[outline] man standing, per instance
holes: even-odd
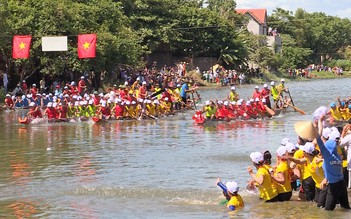
[[[7,93],[8,81],[8,76],[6,72],[3,74],[3,82],[5,94]]]
[[[276,86],[275,87],[275,83],[273,80],[271,83],[271,94],[273,98],[274,102],[274,109],[279,108],[279,103],[278,105],[280,95],[278,90]]]
[[[265,84],[264,83],[263,88],[261,91],[261,95],[262,99],[265,99],[266,105],[270,108],[271,108],[270,97],[270,91],[267,84]]]
[[[189,89],[188,85],[186,81],[184,81],[180,91],[180,95],[182,99],[182,101],[185,105],[187,102],[187,97],[186,93],[188,92],[192,92],[193,90],[194,89]]]
[[[86,90],[86,84],[84,78],[85,80],[84,76],[81,76],[81,79],[78,83],[78,93],[83,96]]]

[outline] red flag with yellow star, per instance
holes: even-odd
[[[12,53],[13,59],[25,59],[29,58],[29,54],[31,41],[32,37],[30,36],[20,36],[16,35],[13,39],[13,44]]]
[[[83,35],[78,35],[78,57],[81,58],[95,58],[96,54],[96,34],[81,34]]]

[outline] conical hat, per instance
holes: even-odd
[[[317,133],[317,128],[313,126],[312,122],[310,121],[301,121],[295,123],[294,126],[296,132],[302,139],[307,140],[312,140],[317,137],[318,131]]]

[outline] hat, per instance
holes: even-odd
[[[167,97],[166,96],[164,100],[167,101],[170,99]]]
[[[71,83],[71,86],[74,86],[75,84],[75,82],[73,80]]]
[[[256,99],[255,97],[255,101],[258,102],[261,100],[257,97]]]
[[[33,87],[36,87],[36,84],[32,84]]]
[[[300,147],[302,150],[308,154],[311,154],[312,155],[315,150],[315,146],[314,144],[310,142],[306,142],[304,146]]]
[[[128,84],[128,82],[126,80],[124,84],[126,87]]]
[[[340,156],[337,152],[337,144],[335,140],[332,140],[330,139],[326,141],[325,144],[324,144],[328,151],[332,154],[333,154],[341,160]]]
[[[271,86],[274,86],[275,84],[275,82],[273,80],[271,83]]]
[[[317,135],[317,128],[314,127],[311,121],[300,121],[295,123],[294,126],[296,132],[302,139],[307,140],[313,140]]]
[[[334,102],[330,104],[330,106],[331,108],[336,107],[336,104]]]
[[[284,82],[286,80],[282,79],[281,78],[281,82]]]
[[[291,140],[288,138],[283,138],[281,142],[281,145],[286,146],[286,144]]]
[[[237,183],[233,181],[230,181],[226,183],[227,190],[231,193],[234,194],[232,193],[238,192],[239,188]]]
[[[53,103],[51,102],[50,101],[47,105],[47,107],[52,107]]]
[[[335,130],[331,131],[331,133],[329,134],[329,138],[330,140],[334,140],[334,141],[338,139],[336,138],[340,138],[340,134],[339,131]]]
[[[286,148],[288,153],[292,153],[297,149],[295,145],[292,143],[288,142],[288,144],[287,142],[285,146]]]
[[[266,99],[262,99],[262,103],[266,103]]]
[[[259,87],[257,86],[255,86],[255,89],[259,89]]]
[[[231,90],[236,90],[235,86],[233,86],[232,85]]]
[[[331,134],[332,131],[331,128],[327,127],[325,128],[324,128],[322,132],[322,136],[327,139],[328,139],[330,134]]]
[[[31,107],[35,106],[36,105],[35,102],[32,102],[28,105]]]
[[[206,100],[205,104],[208,105],[210,105],[210,101],[208,100]]]
[[[253,100],[251,97],[250,102],[254,102],[254,98]]]
[[[224,104],[226,106],[230,105],[229,104],[229,102],[228,101],[224,101],[223,105]]]
[[[281,157],[286,154],[287,150],[288,149],[284,146],[281,146],[276,150],[277,156]]]
[[[143,81],[142,84],[145,85],[147,84],[146,81]]]
[[[84,79],[84,76],[81,76],[81,79]]]
[[[57,103],[55,101],[52,105],[53,107],[57,107]]]
[[[68,86],[64,86],[64,89],[68,89]]]
[[[260,152],[254,152],[250,154],[250,157],[253,163],[257,164],[261,163],[264,159],[263,158],[263,154]]]
[[[140,77],[137,77],[136,80],[139,81],[140,79]]]
[[[266,84],[263,85],[264,88],[268,88],[268,85]]]
[[[11,97],[11,95],[10,94],[6,94],[6,97]]]

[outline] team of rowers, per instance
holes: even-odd
[[[30,94],[14,97],[9,94],[6,95],[4,107],[9,109],[16,108],[29,108],[28,117],[32,119],[37,118],[47,117],[49,121],[66,121],[73,118],[78,118],[81,120],[86,120],[90,117],[104,119],[130,119],[153,118],[173,114],[183,108],[191,108],[191,105],[195,99],[186,98],[186,93],[195,91],[196,87],[189,88],[188,81],[183,81],[183,83],[163,89],[159,88],[157,85],[151,89],[147,88],[146,81],[141,82],[137,79],[131,86],[126,82],[122,86],[111,88],[111,91],[105,94],[96,91],[92,94],[82,93],[75,89],[74,82],[65,86],[62,92],[53,94],[41,94],[37,92],[35,83]]]
[[[330,120],[335,122],[350,121],[351,119],[351,99],[347,99],[341,100],[339,96],[337,99],[337,104],[334,102],[330,104]]]
[[[295,130],[298,135],[297,145],[288,138],[284,138],[276,151],[276,162],[273,166],[271,162],[272,156],[269,151],[263,153],[259,152],[254,152],[250,154],[251,161],[256,170],[256,174],[251,166],[246,168],[251,178],[246,188],[249,191],[254,191],[258,188],[260,198],[267,202],[289,201],[292,196],[292,191],[298,189],[299,191],[299,199],[316,203],[317,207],[327,210],[334,210],[337,204],[346,209],[350,209],[348,198],[347,187],[351,189],[351,124],[348,124],[343,127],[325,127],[326,114],[324,114],[314,120],[314,122],[308,121],[299,122],[295,123]],[[235,181],[230,181],[224,184],[218,179],[216,183],[223,191],[224,195],[228,201],[227,205],[230,210],[234,210],[244,206],[244,202],[242,198],[238,193],[239,187]]]
[[[249,100],[239,99],[239,95],[237,91],[235,86],[232,86],[229,94],[226,100],[222,101],[218,101],[206,100],[205,105],[201,111],[197,111],[193,118],[194,121],[199,124],[203,123],[206,120],[204,119],[229,120],[237,118],[245,119],[254,118],[261,118],[274,116],[276,110],[280,110],[286,107],[290,103],[290,99],[283,97],[283,93],[289,91],[284,85],[284,79],[281,79],[281,83],[277,86],[276,86],[274,81],[271,82],[271,88],[269,89],[267,84],[264,84],[262,90],[260,91],[259,87],[255,85],[255,89],[250,99]],[[274,105],[271,109],[270,96],[272,96],[274,101]],[[205,117],[201,114],[205,113]]]

